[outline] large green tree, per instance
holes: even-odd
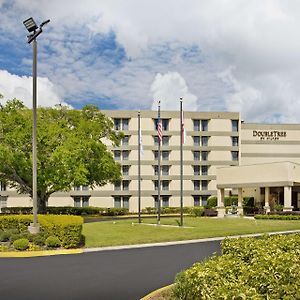
[[[87,185],[91,188],[120,180],[121,174],[119,164],[115,163],[112,154],[107,148],[106,144],[118,145],[123,134],[113,131],[113,122],[94,106],[87,106],[80,110],[75,110],[62,106],[58,106],[54,108],[38,108],[37,115],[37,160],[38,176],[37,180],[38,212],[44,212],[47,199],[51,194],[57,191],[69,191],[72,187],[80,185]],[[0,180],[13,187],[20,193],[25,193],[32,196],[32,111],[23,105],[21,101],[13,99],[0,108]]]

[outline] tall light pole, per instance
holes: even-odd
[[[39,227],[37,215],[37,144],[36,140],[37,132],[37,116],[36,112],[37,106],[37,43],[36,38],[41,34],[43,30],[42,31],[43,26],[50,22],[50,20],[45,21],[38,27],[32,17],[22,22],[30,34],[27,36],[29,45],[32,42],[33,50],[33,65],[32,69],[33,83],[33,94],[32,117],[33,122],[32,127],[32,189],[33,211],[33,221],[27,229],[32,233],[39,233]]]

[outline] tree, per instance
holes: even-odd
[[[86,185],[91,187],[102,186],[110,182],[119,181],[121,176],[120,165],[115,162],[111,153],[107,148],[106,144],[118,145],[123,134],[113,131],[113,122],[94,106],[87,106],[80,110],[72,110],[64,106],[59,105],[54,108],[38,108],[37,115],[37,165],[38,171],[37,186],[38,208],[39,213],[45,211],[46,202],[51,194],[57,191],[69,191],[73,186]],[[20,101],[15,99],[9,101],[0,108],[0,180],[19,192],[29,194],[32,198],[32,112]]]

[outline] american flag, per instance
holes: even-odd
[[[159,101],[158,112],[157,127],[158,140],[160,144],[161,143],[163,134],[162,131],[162,125],[160,117],[160,103]]]

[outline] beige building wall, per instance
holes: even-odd
[[[216,168],[222,166],[239,166],[240,148],[239,138],[241,129],[239,113],[221,112],[184,112],[184,121],[186,132],[186,142],[183,147],[184,169],[184,205],[189,206],[205,204],[208,196],[216,194]],[[83,205],[82,198],[89,197],[88,205],[100,207],[129,206],[130,211],[137,211],[138,207],[138,111],[114,111],[102,111],[115,122],[116,129],[121,130],[129,139],[127,144],[122,142],[119,148],[113,148],[109,142],[105,142],[121,166],[130,166],[128,175],[123,174],[122,182],[120,187],[116,187],[112,184],[90,190],[76,190],[65,193],[61,192],[55,194],[49,199],[48,206],[74,206],[76,197],[81,200],[75,205]],[[162,186],[161,195],[162,205],[175,206],[180,206],[180,113],[172,111],[161,111],[161,118],[164,122],[168,122],[168,130],[163,130],[163,137],[169,136],[169,142],[161,145],[161,164],[162,168],[161,181]],[[141,162],[141,170],[142,208],[154,206],[157,193],[155,186],[156,178],[154,166],[158,166],[155,157],[158,147],[155,143],[157,132],[155,127],[156,111],[141,111],[141,125],[143,148],[143,154]],[[15,194],[7,203],[8,206],[30,205],[28,200]],[[199,166],[199,173],[194,173],[194,166]],[[165,174],[164,166],[169,166],[169,173]],[[233,128],[232,119],[237,124],[237,128]],[[233,137],[239,141],[233,146]],[[207,173],[201,173],[207,167]],[[165,182],[169,182],[169,186],[164,186]],[[128,181],[128,188],[126,185],[123,181]]]

